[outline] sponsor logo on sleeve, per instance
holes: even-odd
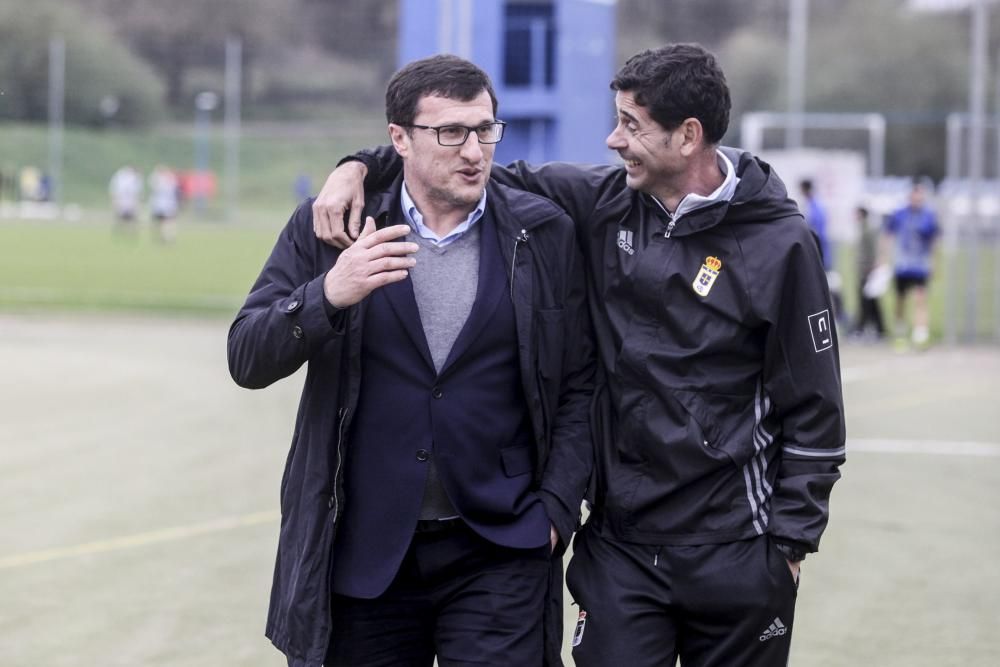
[[[815,350],[818,353],[831,348],[833,345],[833,335],[831,329],[831,321],[828,309],[808,316],[808,321]]]

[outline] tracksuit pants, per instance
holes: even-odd
[[[576,667],[662,667],[675,665],[679,657],[683,667],[781,667],[787,665],[798,585],[786,561],[767,536],[725,544],[694,546],[654,546],[620,542],[598,534],[594,528],[586,525],[574,539],[574,554],[567,569],[567,586],[580,611],[571,640]]]

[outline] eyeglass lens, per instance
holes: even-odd
[[[442,145],[449,146],[462,145],[467,141],[470,131],[475,130],[478,142],[487,144],[498,142],[502,136],[503,125],[499,123],[489,123],[475,128],[470,128],[463,126],[444,126],[437,128],[437,132],[439,141]]]

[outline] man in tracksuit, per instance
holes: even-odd
[[[520,162],[492,172],[496,180],[542,194],[563,206],[576,221],[588,271],[589,302],[606,382],[592,411],[598,444],[589,520],[577,535],[566,583],[581,609],[572,642],[576,665],[587,667],[672,665],[679,657],[685,667],[777,666],[787,663],[801,561],[817,549],[828,518],[828,497],[846,453],[837,343],[830,297],[817,242],[770,166],[745,152],[718,146],[728,124],[730,101],[727,83],[713,56],[697,45],[680,44],[642,53],[630,59],[615,77],[617,124],[606,143],[621,156],[625,166],[583,166],[553,163],[534,168]],[[326,215],[343,211],[365,171],[373,183],[396,169],[385,149],[376,149],[337,169],[316,206]],[[317,233],[336,243],[346,230],[323,224]]]
[[[240,385],[258,389],[309,364],[281,491],[282,522],[266,633],[294,667],[414,667],[482,665],[561,666],[561,554],[576,528],[592,465],[588,419],[594,366],[585,303],[585,285],[571,219],[549,200],[488,181],[493,149],[504,133],[492,87],[483,70],[453,55],[416,60],[397,72],[387,88],[386,111],[393,146],[406,164],[401,175],[365,201],[366,224],[356,244],[341,252],[315,238],[309,204],[298,207],[229,331],[230,372]]]

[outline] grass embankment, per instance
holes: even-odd
[[[376,116],[344,111],[332,114],[330,123],[303,125],[278,124],[246,126],[240,142],[239,199],[235,206],[224,200],[225,148],[220,125],[216,124],[211,138],[210,165],[217,175],[220,193],[199,212],[189,201],[179,215],[177,240],[170,245],[158,242],[145,210],[134,234],[115,233],[107,188],[112,173],[124,164],[132,164],[146,175],[159,163],[181,171],[192,167],[195,142],[191,126],[171,125],[141,131],[65,129],[62,202],[80,210],[79,218],[67,221],[0,219],[0,309],[124,310],[142,312],[231,315],[244,298],[278,232],[298,202],[292,185],[299,174],[309,176],[314,193],[341,155],[382,140],[384,127]],[[9,176],[26,165],[46,166],[48,158],[48,132],[44,126],[0,122],[0,168]],[[17,211],[8,188],[0,205],[10,217]]]
[[[239,145],[239,212],[241,221],[269,220],[275,211],[286,215],[295,202],[294,181],[300,173],[309,177],[316,192],[340,156],[385,139],[384,124],[374,115],[362,116],[356,112],[344,111],[332,116],[330,123],[305,125],[259,124],[245,126]],[[85,211],[109,209],[108,183],[115,170],[129,163],[146,175],[159,164],[179,170],[193,169],[196,143],[191,125],[168,125],[144,130],[94,130],[66,127],[63,141],[63,173],[62,202],[80,205]],[[26,166],[47,167],[49,153],[49,135],[45,125],[0,123],[0,168],[9,175]],[[221,125],[215,123],[209,143],[209,168],[216,173],[219,191],[215,200],[209,203],[208,214],[218,217],[225,212],[225,145]]]
[[[278,229],[234,227],[181,222],[176,240],[168,244],[158,241],[147,224],[130,234],[114,232],[110,224],[42,222],[0,223],[0,308],[11,310],[36,309],[111,310],[232,316],[242,301],[273,244]]]

